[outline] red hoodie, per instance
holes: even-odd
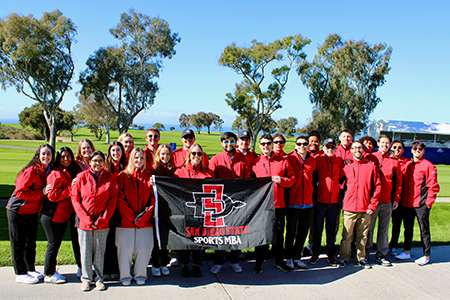
[[[64,223],[69,221],[73,210],[72,202],[71,201],[72,179],[68,171],[62,168],[63,167],[59,167],[51,171],[47,178],[47,183],[53,186],[49,193],[47,194],[47,198],[44,202],[42,214],[52,217],[52,221],[58,223]]]
[[[19,214],[34,214],[39,212],[46,197],[42,192],[42,190],[46,185],[46,172],[40,164],[39,164],[28,167],[17,175],[15,190],[9,200],[6,208]]]
[[[216,178],[244,178],[246,170],[247,164],[247,160],[245,156],[239,152],[236,151],[234,155],[232,161],[229,154],[225,150],[220,153],[212,157],[209,163],[209,167],[214,174]]]
[[[346,179],[346,184],[347,190],[343,202],[343,210],[351,212],[365,212],[369,209],[375,211],[378,204],[381,191],[381,183],[378,168],[373,162],[369,161],[365,158],[358,161],[354,161],[350,164],[344,166],[342,179]]]
[[[406,207],[412,207],[416,208],[425,205],[431,207],[436,200],[436,196],[440,189],[437,179],[437,170],[434,164],[423,158],[415,162],[409,163],[404,180],[406,181],[404,187],[405,189],[402,195],[402,200],[401,204]]]
[[[123,172],[120,173],[117,180],[119,190],[117,207],[121,216],[120,228],[142,228],[153,227],[150,221],[153,214],[154,204],[154,198],[151,185],[150,183],[151,173],[147,171],[143,171],[135,167],[135,170],[129,175]]]
[[[180,168],[184,165],[186,156],[189,150],[186,150],[182,147],[174,152],[173,154],[174,158],[174,163],[176,168]],[[209,162],[207,154],[204,151],[203,153],[203,159],[205,162],[207,167]]]
[[[381,184],[381,189],[380,202],[387,203],[391,203],[392,200],[398,203],[401,199],[402,181],[402,174],[400,166],[398,160],[391,158],[387,154],[383,154],[381,151],[377,151],[377,152],[373,154],[377,159],[380,170]]]
[[[330,204],[339,202],[340,187],[339,183],[344,166],[342,158],[335,155],[332,157],[330,157],[325,154],[316,157],[318,177],[318,185],[317,202]]]
[[[288,188],[292,186],[296,181],[295,174],[288,160],[289,159],[284,159],[272,153],[272,155],[270,159],[266,156],[262,154],[259,157],[252,161],[247,170],[246,178],[255,177],[269,177],[277,175],[281,177],[281,183],[279,184],[274,183],[274,196],[275,208],[285,208],[284,193],[284,188]]]
[[[90,169],[78,174],[76,183],[72,188],[71,198],[74,209],[79,220],[77,226],[80,230],[93,231],[93,230],[90,226],[93,224],[97,226],[99,230],[109,228],[109,222],[114,213],[117,204],[118,188],[116,181],[116,176],[103,169],[96,183],[91,173]]]
[[[313,174],[316,169],[316,161],[314,157],[308,152],[306,158],[304,162],[301,156],[296,152],[298,151],[294,151],[289,154],[289,161],[294,171],[296,180],[289,190],[289,206],[306,205],[313,205],[313,194],[314,190],[313,181]]]

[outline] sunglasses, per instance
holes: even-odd
[[[285,142],[283,141],[275,141],[272,143],[277,144],[285,144]]]
[[[265,145],[269,146],[272,145],[272,142],[260,142],[261,147],[262,146],[267,146]]]
[[[230,145],[228,144],[232,145],[235,145],[235,141],[224,141],[225,146],[226,145]]]
[[[307,146],[310,144],[307,142],[302,142],[304,143],[300,142],[297,142],[296,145],[299,146]]]
[[[201,152],[193,152],[195,151],[191,152],[191,155],[196,156],[202,157],[201,156],[204,154]]]
[[[182,138],[187,139],[191,140],[194,139],[194,136],[190,135],[187,135]]]
[[[415,147],[411,148],[415,151],[418,151],[416,150],[421,151],[425,149],[421,147],[420,147]]]
[[[149,139],[152,138],[156,139],[160,136],[157,135],[149,135],[147,136]]]
[[[401,146],[393,146],[392,149],[397,150],[397,149],[400,150],[404,148]]]
[[[333,150],[337,149],[336,148],[336,146],[332,145],[333,146],[329,146],[325,145],[325,148]]]

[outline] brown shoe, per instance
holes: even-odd
[[[319,256],[315,254],[313,254],[310,259],[309,261],[310,262],[308,263],[313,265],[317,263],[319,259]]]
[[[328,259],[327,259],[330,266],[337,267],[339,264],[335,258],[334,255],[328,255]]]

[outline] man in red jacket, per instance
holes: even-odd
[[[378,167],[372,162],[363,157],[363,143],[356,141],[351,144],[351,151],[353,155],[353,162],[344,166],[341,181],[345,182],[346,189],[347,189],[343,203],[344,218],[340,254],[341,262],[341,266],[345,266],[351,255],[351,241],[353,240],[355,228],[356,230],[356,237],[355,237],[357,252],[357,260],[360,266],[366,268],[371,268],[366,259],[365,248],[371,219],[370,215],[376,210],[380,196],[381,188]]]
[[[153,165],[153,156],[156,152],[157,149],[159,145],[160,135],[160,131],[158,128],[152,127],[146,130],[145,138],[148,144],[146,146],[144,150],[146,157],[146,168],[147,170],[151,170]]]
[[[353,134],[350,130],[346,129],[345,129],[340,132],[339,136],[340,144],[336,149],[336,156],[341,157],[344,161],[347,159],[352,159],[353,157],[351,150],[351,144],[353,140]]]
[[[190,148],[195,142],[195,136],[194,132],[190,129],[187,129],[182,132],[182,135],[181,140],[183,144],[181,148],[173,152],[174,158],[174,163],[176,168],[178,168],[182,167],[185,162],[185,159],[188,152]],[[209,161],[207,156],[205,152],[203,152],[203,159],[207,166],[208,166]]]
[[[401,193],[402,183],[402,175],[399,163],[396,159],[390,158],[388,153],[392,142],[391,136],[381,135],[378,138],[378,144],[379,150],[373,154],[377,159],[380,172],[381,186],[381,192],[378,206],[374,213],[371,216],[371,222],[369,230],[368,239],[366,246],[366,256],[368,257],[373,245],[373,235],[376,221],[378,217],[377,250],[375,260],[383,266],[391,266],[391,264],[386,258],[389,248],[389,239],[388,235],[389,231],[389,226],[392,210],[397,208]]]
[[[258,155],[253,151],[249,150],[251,135],[249,132],[244,130],[244,131],[239,132],[238,137],[237,143],[237,147],[236,151],[239,152],[245,156],[247,160],[247,163],[250,164],[254,159],[258,157]]]
[[[221,137],[221,145],[224,150],[220,153],[212,157],[209,166],[210,170],[215,174],[215,178],[244,178],[247,165],[247,160],[245,156],[239,152],[236,151],[236,146],[237,136],[231,132],[225,132]],[[223,267],[225,259],[225,251],[216,249],[215,254],[214,264],[210,270],[211,274],[216,274],[220,272]],[[240,250],[232,250],[230,260],[231,266],[234,272],[239,273],[243,271],[239,263]]]
[[[394,258],[403,260],[410,259],[410,255],[409,251],[411,250],[413,236],[414,222],[416,216],[419,224],[424,256],[414,261],[421,266],[428,264],[430,260],[431,240],[430,235],[429,216],[432,206],[436,199],[436,196],[440,189],[437,179],[437,169],[433,164],[424,158],[425,149],[426,145],[422,142],[416,140],[412,145],[413,163],[409,165],[404,178],[405,182],[401,203],[403,207],[404,237],[404,251]]]
[[[286,211],[284,198],[285,188],[291,187],[295,181],[295,175],[289,162],[288,159],[284,159],[278,156],[273,153],[273,137],[269,134],[265,134],[260,137],[259,144],[261,151],[261,155],[250,163],[246,177],[270,177],[274,183],[275,224],[275,234],[273,247],[275,259],[275,267],[284,272],[289,272],[290,270],[283,261],[284,243],[284,234]],[[263,269],[264,253],[268,249],[268,245],[255,246],[256,263],[253,272],[256,273],[262,273]]]
[[[314,158],[325,153],[324,152],[324,151],[320,149],[321,137],[319,131],[315,130],[312,130],[308,135],[308,141],[309,143],[308,150]]]

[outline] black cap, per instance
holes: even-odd
[[[323,145],[327,145],[331,143],[332,144],[336,145],[336,144],[335,140],[331,138],[327,138],[323,143]]]
[[[251,139],[251,134],[247,131],[241,131],[240,133],[239,131],[238,138],[238,139],[245,138]]]
[[[188,135],[190,135],[194,137],[195,137],[195,136],[194,132],[190,129],[185,129],[182,133],[182,138]]]

